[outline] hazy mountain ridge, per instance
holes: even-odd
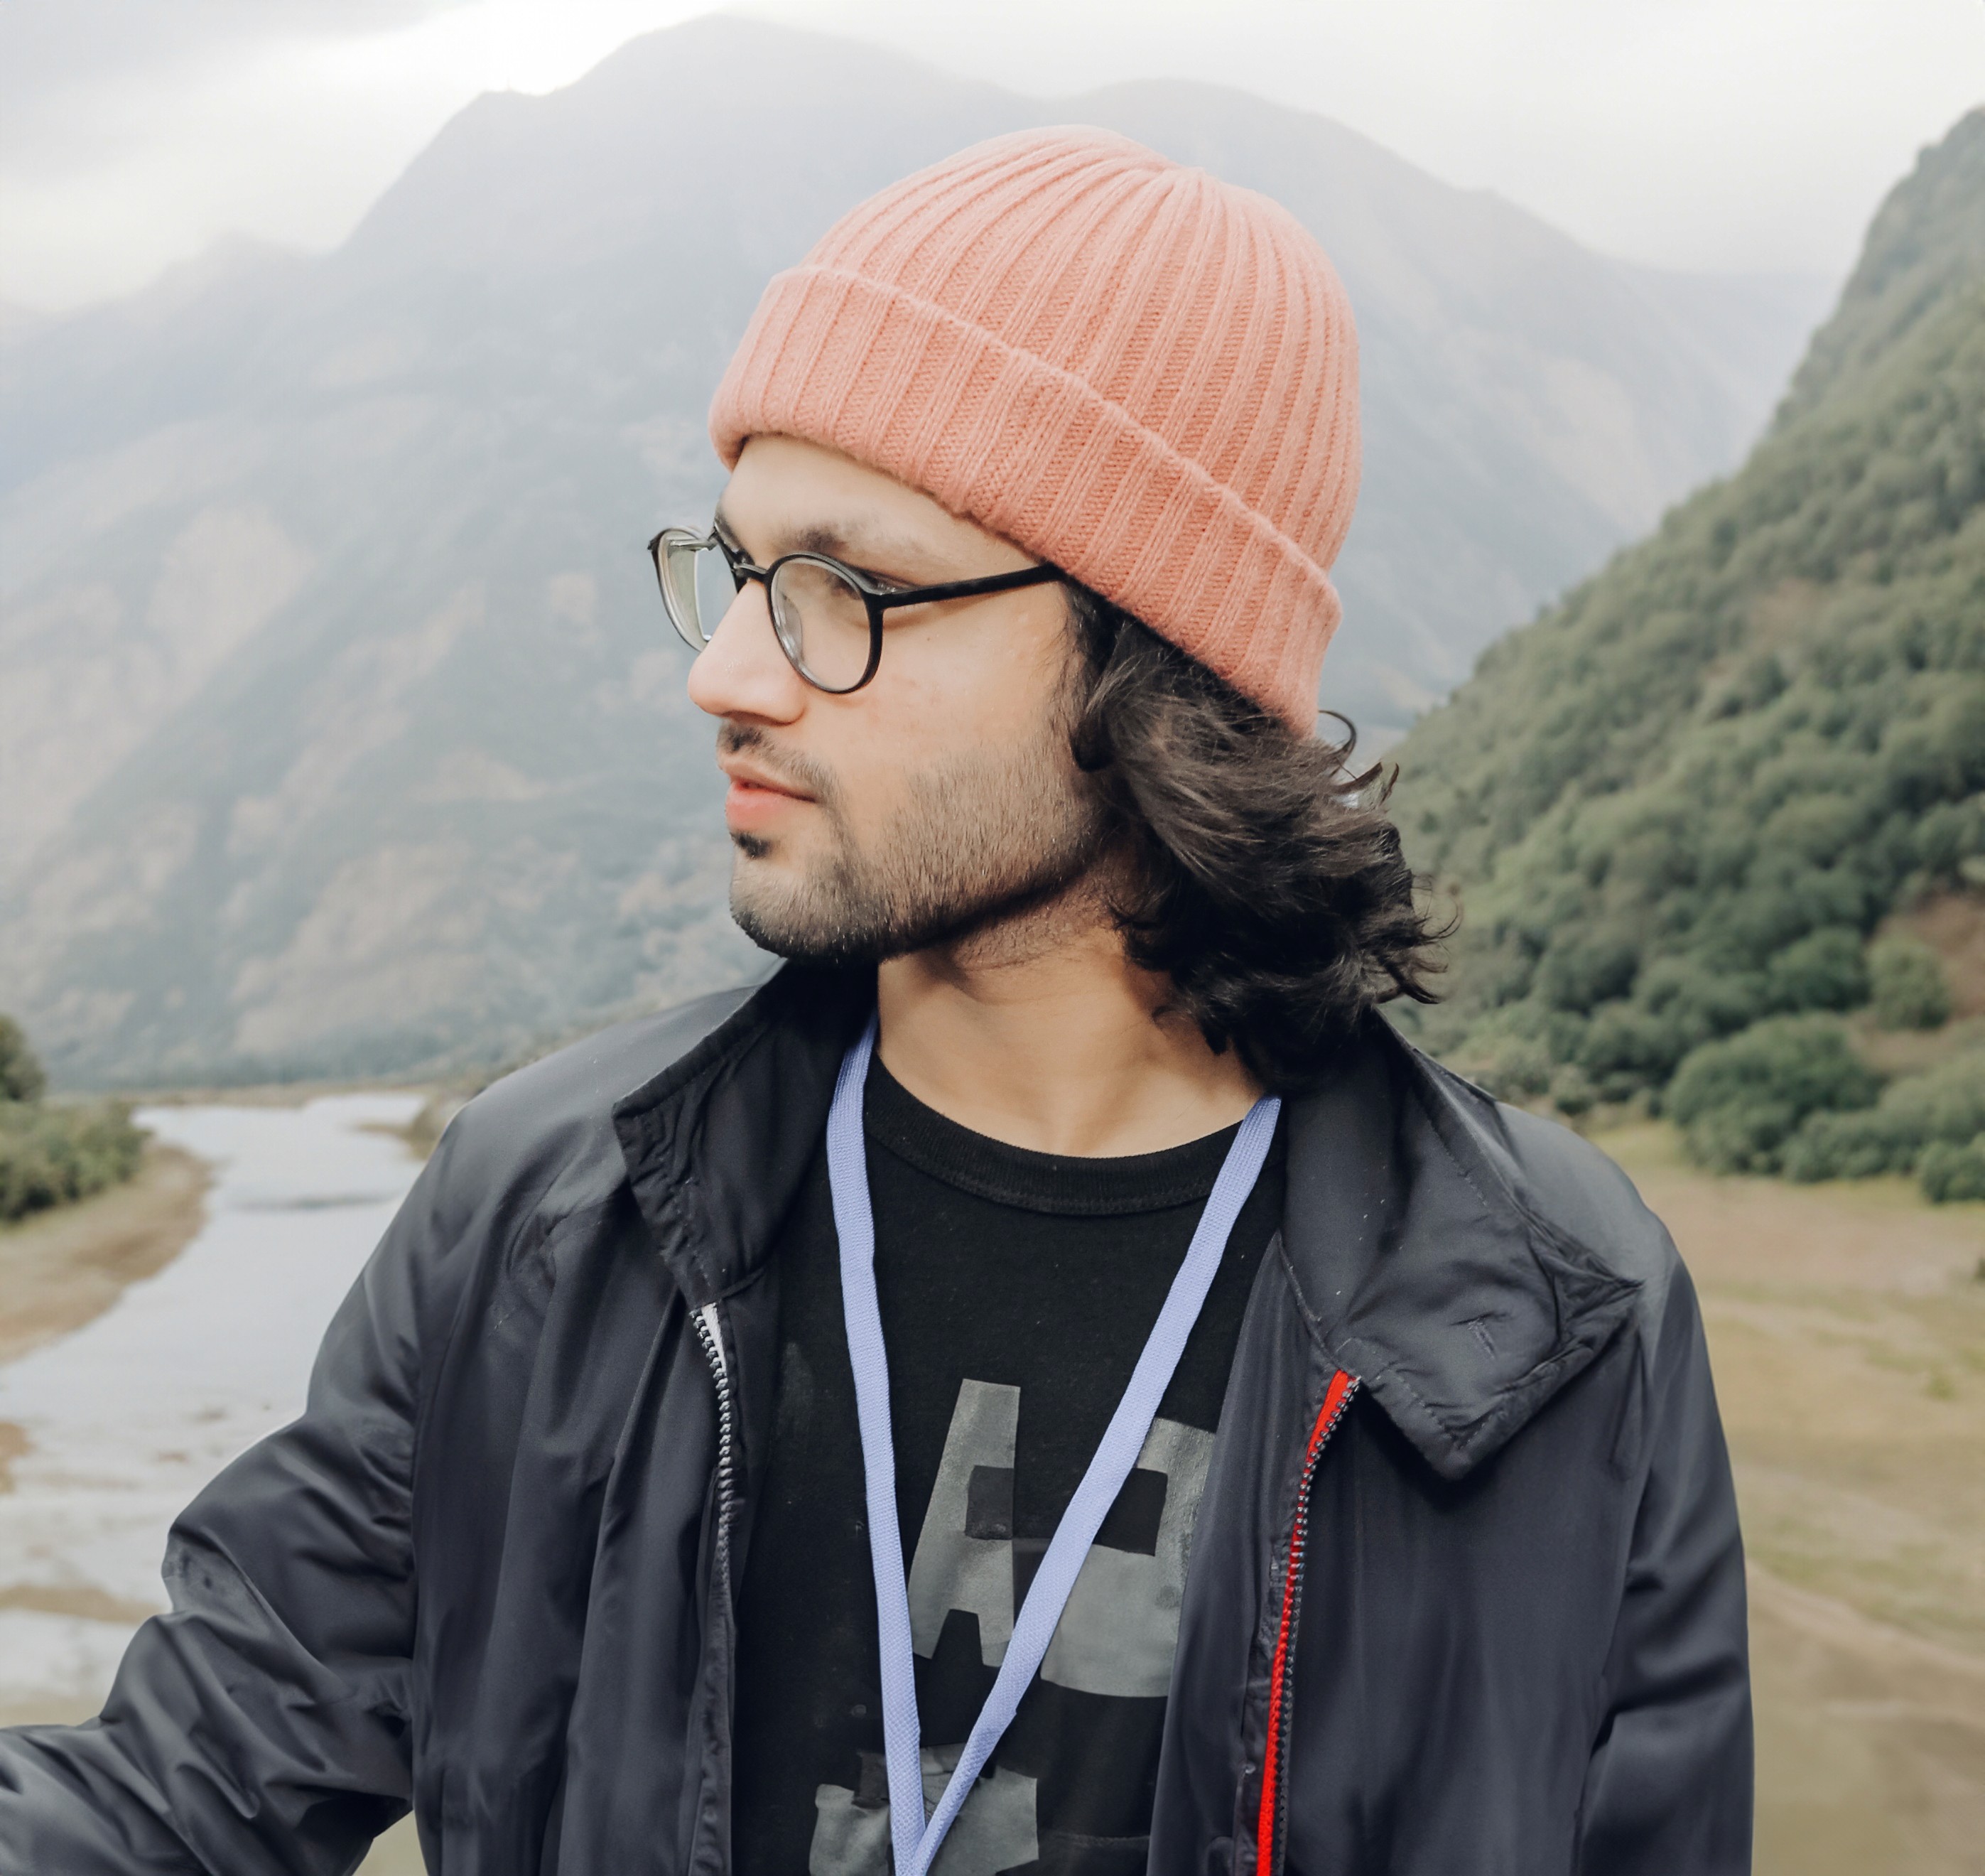
[[[721,909],[724,858],[707,728],[680,694],[684,656],[665,633],[640,546],[659,519],[704,513],[719,479],[701,429],[707,396],[766,278],[869,190],[984,134],[1073,117],[1107,124],[1284,200],[1331,247],[1359,308],[1365,365],[1366,492],[1340,571],[1348,621],[1326,670],[1325,698],[1367,724],[1398,724],[1466,669],[1479,648],[1738,450],[1774,398],[1795,318],[1768,286],[1674,280],[1596,257],[1507,204],[1446,188],[1340,126],[1204,86],[1140,85],[1043,106],[833,40],[714,19],[636,42],[563,93],[483,98],[450,123],[336,254],[311,261],[242,244],[120,305],[31,329],[5,343],[0,443],[0,975],[55,1073],[71,1081],[368,1071],[505,1047],[627,1003],[680,994],[752,965]]]
[[[1412,1023],[1425,1038],[1509,1094],[1557,1094],[1567,1108],[1662,1090],[1691,1048],[1781,1018],[1879,1004],[1883,963],[1863,941],[1899,910],[1939,906],[1967,928],[1985,917],[1985,110],[1964,118],[1883,204],[1838,311],[1819,334],[1772,429],[1740,472],[1677,507],[1654,534],[1483,657],[1475,676],[1401,743],[1396,806],[1411,859],[1460,892],[1466,911],[1447,1004]],[[1755,1140],[1708,1143],[1735,1165],[1775,1165],[1801,1116],[1789,1110]],[[1866,1078],[1822,1027],[1760,1030],[1759,1051],[1811,1045]],[[1872,1101],[1871,1078],[1855,1101],[1819,1088],[1819,1107]]]

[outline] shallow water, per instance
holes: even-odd
[[[0,1495],[0,1710],[67,1713],[101,1702],[125,1645],[145,1611],[166,1606],[159,1574],[167,1529],[176,1513],[239,1451],[301,1411],[312,1358],[325,1326],[420,1168],[392,1129],[405,1125],[422,1104],[418,1094],[362,1094],[324,1098],[298,1108],[180,1107],[143,1109],[136,1118],[161,1141],[195,1154],[215,1168],[204,1225],[178,1258],[155,1276],[131,1286],[109,1311],[74,1334],[0,1369],[0,1420],[20,1426],[31,1444],[12,1468],[15,1491]]]

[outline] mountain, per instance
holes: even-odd
[[[1897,923],[1985,933],[1985,110],[1973,111],[1923,155],[1878,213],[1837,311],[1815,336],[1772,427],[1738,474],[1703,489],[1558,607],[1487,651],[1472,677],[1400,744],[1396,805],[1412,860],[1459,896],[1465,914],[1446,1004],[1419,1020],[1423,1037],[1505,1093],[1557,1092],[1564,1107],[1662,1091],[1688,1053],[1726,1036],[1754,1040],[1705,1054],[1674,1087],[1688,1105],[1747,1076],[1777,1089],[1798,1055],[1832,1078],[1739,1138],[1698,1140],[1708,1158],[1772,1165],[1805,1106],[1862,1105],[1876,1085],[1846,1056],[1847,1032],[1812,1016],[1901,997],[1904,1021],[1935,1024],[1950,1002],[1933,982],[1913,993],[1908,934],[1866,940]],[[1985,1057],[1951,1082],[1985,1091]],[[1953,1141],[1985,1122],[1952,1119]]]
[[[1324,700],[1384,736],[1447,690],[1484,645],[1738,455],[1765,420],[1816,308],[1810,283],[1676,277],[1598,257],[1494,197],[1452,190],[1331,122],[1201,85],[1148,83],[1043,105],[835,39],[714,18],[636,41],[562,92],[484,96],[451,122],[337,252],[315,260],[237,243],[119,304],[19,330],[0,348],[0,979],[59,1081],[86,1083],[371,1071],[487,1054],[754,966],[723,913],[724,849],[707,730],[680,694],[685,658],[663,624],[640,546],[660,519],[706,515],[719,480],[702,429],[706,400],[766,277],[875,187],[981,136],[1035,123],[1083,119],[1118,129],[1285,201],[1332,250],[1359,311],[1365,362],[1366,490],[1339,572],[1348,619],[1327,669]]]

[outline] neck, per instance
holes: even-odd
[[[1261,1092],[1233,1050],[1215,1054],[1191,1020],[1158,1014],[1169,985],[1164,978],[1132,965],[1103,907],[1080,892],[991,931],[885,963],[878,970],[879,1053],[889,1072],[915,1097],[962,1126],[1011,1145],[1071,1156],[1117,1156],[1160,1151],[1214,1132],[1240,1120]]]

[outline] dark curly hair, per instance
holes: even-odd
[[[1392,782],[1378,765],[1352,770],[1356,732],[1344,718],[1342,741],[1302,737],[1127,613],[1072,582],[1068,590],[1078,652],[1071,737],[1076,763],[1092,779],[1130,860],[1131,885],[1113,908],[1134,962],[1170,977],[1174,1008],[1189,1014],[1216,1050],[1231,1046],[1265,1088],[1291,1093],[1315,1083],[1338,1046],[1377,1005],[1402,996],[1422,1004],[1436,1000],[1427,980],[1441,969],[1433,949],[1449,933],[1432,926],[1384,805]]]

